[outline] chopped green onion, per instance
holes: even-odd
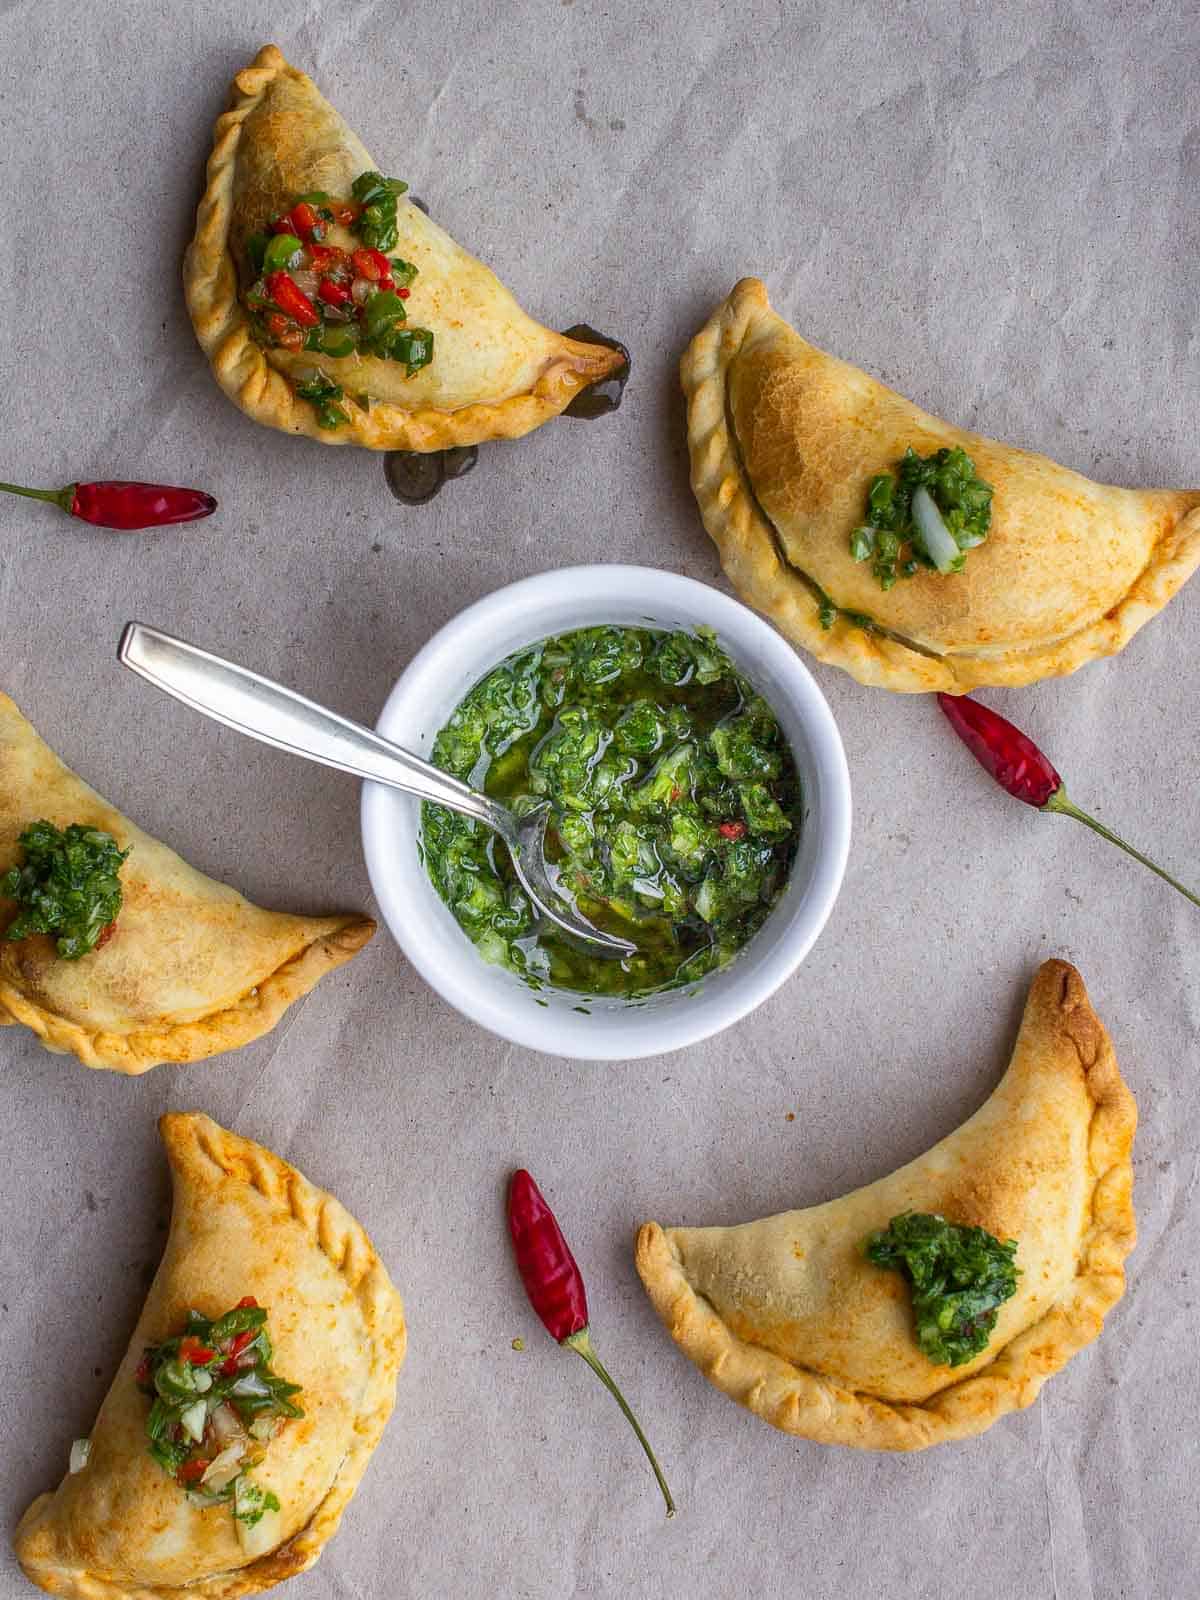
[[[912,516],[916,527],[917,541],[939,572],[944,575],[959,569],[961,565],[961,553],[958,545],[948,529],[933,497],[922,484],[914,490],[912,498]]]
[[[265,248],[262,269],[265,274],[289,268],[302,248],[302,241],[290,232],[273,236]]]
[[[202,1397],[182,1410],[179,1417],[180,1424],[186,1433],[198,1444],[203,1438],[207,1419],[207,1403]]]
[[[268,236],[258,233],[249,235],[245,245],[247,256],[257,276],[262,274],[266,251],[270,242]]]
[[[875,545],[875,532],[872,528],[865,526],[856,529],[851,536],[850,547],[850,552],[854,561],[861,562],[870,558],[874,551]]]
[[[88,1463],[91,1447],[91,1440],[87,1437],[74,1439],[70,1449],[69,1464],[69,1473],[73,1475],[82,1472]]]

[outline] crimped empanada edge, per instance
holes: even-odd
[[[1200,565],[1200,506],[1179,517],[1121,601],[1092,623],[1065,638],[1000,657],[942,655],[912,648],[897,636],[867,630],[840,613],[824,628],[818,591],[787,566],[778,549],[776,533],[754,498],[729,428],[726,405],[726,379],[729,363],[746,344],[773,333],[782,320],[770,305],[765,285],[757,278],[742,278],[691,341],[680,362],[680,376],[687,403],[687,426],[692,486],[705,528],[718,549],[725,572],[738,593],[820,661],[842,668],[863,684],[906,693],[944,692],[965,693],[978,687],[1014,687],[1072,673],[1090,661],[1119,652],[1145,623],[1158,613]]]
[[[309,992],[329,972],[351,959],[370,939],[378,927],[374,920],[357,914],[312,920],[313,938],[233,1004],[191,1022],[163,1021],[159,1026],[122,1033],[89,1029],[43,1009],[7,982],[0,981],[0,1025],[16,1021],[30,1028],[50,1052],[72,1054],[87,1067],[135,1076],[166,1063],[187,1064],[240,1048],[271,1031],[291,1005]]]
[[[1108,1033],[1092,1008],[1081,975],[1066,962],[1051,959],[1037,971],[1027,1002],[1026,1018],[1038,1014],[1044,1026],[1070,1041],[1084,1069],[1093,1108],[1087,1144],[1093,1185],[1076,1278],[1047,1313],[1004,1346],[991,1363],[919,1404],[889,1402],[841,1386],[823,1375],[798,1366],[733,1334],[710,1302],[692,1288],[669,1232],[653,1221],[643,1224],[636,1237],[635,1261],[647,1293],[672,1338],[715,1387],[777,1429],[818,1442],[885,1451],[911,1451],[976,1436],[1005,1415],[1031,1405],[1046,1380],[1099,1335],[1105,1316],[1124,1294],[1124,1262],[1137,1240],[1132,1195],[1132,1147],[1136,1124],[1136,1104],[1122,1078]]]
[[[244,123],[276,76],[289,75],[314,87],[304,74],[291,67],[277,47],[268,43],[234,79],[230,108],[217,118],[194,235],[185,254],[183,277],[186,301],[195,332],[222,390],[248,416],[259,423],[332,445],[354,444],[371,449],[428,452],[523,436],[560,413],[580,391],[612,374],[623,360],[618,351],[557,336],[561,354],[550,362],[529,391],[503,400],[445,411],[427,407],[410,410],[380,401],[366,410],[348,396],[344,404],[350,420],[336,429],[321,429],[313,405],[297,396],[288,380],[272,367],[250,333],[249,322],[239,302],[237,272],[227,244],[233,215],[235,165]]]
[[[233,1600],[263,1591],[311,1567],[335,1532],[393,1410],[397,1376],[406,1354],[407,1332],[402,1301],[365,1230],[340,1203],[273,1152],[218,1125],[201,1112],[166,1113],[158,1123],[174,1179],[203,1187],[228,1178],[248,1184],[279,1210],[298,1221],[347,1282],[358,1305],[373,1353],[368,1385],[355,1421],[353,1442],[332,1485],[306,1525],[281,1546],[240,1569],[214,1575],[184,1586],[132,1587],[71,1568],[26,1565],[21,1553],[22,1534],[28,1536],[53,1498],[53,1491],[39,1496],[21,1517],[13,1539],[26,1576],[47,1592],[77,1600]]]

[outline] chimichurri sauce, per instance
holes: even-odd
[[[435,764],[522,813],[548,799],[547,858],[558,867],[560,885],[595,926],[635,941],[638,952],[623,961],[597,956],[539,924],[513,873],[505,846],[484,825],[432,804],[423,806],[423,858],[435,887],[486,960],[512,968],[533,985],[630,998],[689,983],[729,961],[761,925],[782,891],[796,851],[801,823],[801,791],[795,764],[774,714],[708,632],[686,633],[603,625],[543,641],[507,658],[472,689],[435,739]]]

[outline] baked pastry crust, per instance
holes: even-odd
[[[793,640],[863,683],[903,692],[964,692],[980,686],[1018,685],[1072,672],[1093,659],[1115,653],[1164,605],[1200,564],[1200,491],[1132,490],[1100,485],[1046,458],[962,430],[935,418],[855,368],[810,346],[772,310],[761,280],[741,280],[692,341],[682,360],[693,491],[733,587]],[[970,552],[963,572],[946,578],[925,570],[884,593],[867,563],[855,563],[848,550],[850,535],[864,519],[866,489],[873,475],[893,469],[910,444],[921,455],[960,444],[995,491],[990,537]],[[822,593],[840,609],[830,628],[821,626]],[[861,627],[847,612],[872,618],[874,628]]]
[[[717,1388],[780,1430],[814,1440],[879,1450],[910,1451],[979,1434],[1005,1414],[1032,1404],[1045,1380],[1095,1337],[1124,1288],[1123,1262],[1135,1243],[1131,1153],[1137,1110],[1078,972],[1066,963],[1052,959],[1035,976],[1009,1069],[990,1099],[969,1121],[925,1154],[886,1178],[827,1204],[729,1228],[672,1228],[646,1223],[637,1236],[636,1263],[650,1297],[673,1338]],[[906,1210],[936,1213],[1017,1241],[1018,1293],[1002,1306],[989,1346],[970,1363],[953,1369],[929,1362],[914,1341],[909,1290],[898,1273],[873,1266],[861,1251],[866,1236]]]
[[[339,358],[260,347],[239,298],[238,263],[245,238],[291,206],[296,196],[318,188],[348,197],[353,179],[377,166],[353,132],[306,75],[289,65],[277,47],[268,43],[234,79],[230,108],[218,118],[194,235],[184,261],[184,288],[193,326],[220,386],[241,410],[260,423],[327,443],[426,452],[521,436],[558,414],[585,388],[616,372],[624,360],[618,351],[566,338],[533,322],[492,272],[405,198],[399,201],[400,253],[419,267],[412,303],[412,321],[435,332],[434,360],[409,379],[402,363],[355,356]],[[313,405],[296,396],[288,375],[318,367],[343,386],[349,421],[332,431],[319,427]],[[333,228],[328,241],[352,249],[356,241],[343,229]],[[365,391],[373,398],[368,410],[354,399]]]
[[[26,1576],[49,1593],[83,1600],[226,1600],[261,1591],[312,1566],[333,1534],[390,1416],[407,1339],[402,1302],[365,1231],[344,1208],[277,1155],[224,1129],[200,1113],[170,1113],[159,1124],[172,1171],[175,1202],[166,1250],[125,1356],[97,1417],[87,1466],[32,1503],[18,1525],[13,1544]],[[254,1481],[275,1491],[283,1508],[240,1536],[228,1506],[197,1508],[147,1453],[144,1425],[148,1402],[136,1386],[135,1371],[144,1349],[179,1331],[190,1307],[219,1316],[249,1291],[268,1309],[276,1370],[302,1386],[303,1419],[291,1421],[270,1444]]]
[[[108,831],[123,849],[133,847],[120,873],[124,902],[112,939],[76,962],[58,958],[52,938],[40,935],[0,944],[0,1026],[23,1022],[51,1051],[72,1053],[87,1066],[137,1075],[160,1063],[189,1063],[244,1045],[270,1031],[294,1001],[306,994],[324,974],[350,959],[376,931],[373,920],[356,914],[308,917],[262,910],[230,887],[201,874],[107,803],[59,760],[7,696],[0,692],[0,874],[19,861],[18,836],[29,823],[43,817],[61,828],[76,822]],[[15,903],[0,897],[0,930],[16,915]]]

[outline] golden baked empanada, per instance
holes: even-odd
[[[1043,457],[953,427],[924,412],[861,371],[810,346],[771,309],[763,283],[744,278],[698,333],[682,359],[693,486],[707,530],[719,548],[725,571],[741,595],[820,659],[844,668],[861,682],[900,691],[964,691],[984,685],[1018,685],[1064,673],[1118,650],[1167,602],[1200,563],[1200,491],[1131,490],[1100,485]],[[868,494],[876,475],[893,474],[909,448],[922,458],[957,447],[965,451],[993,495],[987,540],[968,550],[962,569],[944,576],[918,560],[885,591],[865,553],[855,560],[850,541],[867,520]]]
[[[270,1031],[291,1004],[359,950],[376,930],[372,919],[353,914],[322,917],[292,916],[255,907],[234,889],[202,875],[104,801],[55,756],[9,698],[0,693],[0,877],[21,860],[20,836],[30,824],[43,819],[63,830],[75,824],[109,833],[128,855],[118,874],[124,902],[108,939],[80,959],[63,959],[53,938],[41,933],[8,942],[19,907],[0,893],[0,1025],[21,1022],[33,1029],[50,1050],[73,1052],[84,1064],[135,1075],[163,1062],[192,1062],[245,1044]]]
[[[313,1565],[336,1528],[391,1414],[406,1338],[402,1303],[364,1230],[335,1200],[270,1151],[223,1129],[201,1113],[168,1114],[159,1122],[174,1178],[173,1216],[165,1253],[126,1353],[84,1449],[72,1452],[72,1470],[55,1491],[35,1499],[20,1521],[13,1544],[26,1575],[49,1593],[83,1600],[226,1599],[263,1590]],[[229,1469],[207,1476],[180,1466],[178,1476],[196,1485],[190,1492],[151,1454],[146,1422],[157,1404],[165,1450],[214,1466],[220,1452],[254,1459],[221,1488],[214,1488]],[[219,1351],[192,1335],[161,1379],[162,1343],[226,1318],[243,1333],[222,1338]],[[258,1362],[264,1310],[269,1367],[288,1381],[284,1415],[255,1391],[269,1388]],[[170,1419],[175,1388],[197,1387],[199,1442]]]
[[[832,1202],[735,1227],[640,1229],[636,1263],[653,1303],[677,1343],[719,1389],[776,1427],[821,1442],[903,1452],[969,1436],[1034,1400],[1044,1380],[1099,1334],[1105,1314],[1124,1292],[1123,1261],[1135,1243],[1131,1155],[1137,1110],[1078,973],[1063,961],[1048,961],[1034,979],[1009,1069],[992,1096],[971,1119],[925,1154],[889,1176]],[[873,1264],[864,1253],[866,1239],[908,1212],[986,1231],[1004,1244],[1016,1240],[1016,1290],[1002,1304],[981,1353],[952,1365],[934,1363],[918,1346],[911,1293],[902,1274]]]
[[[395,221],[366,229],[351,187],[376,167],[361,143],[308,77],[290,66],[276,47],[268,44],[235,79],[230,109],[218,119],[196,229],[184,266],[186,297],[196,334],[225,393],[253,420],[330,443],[424,452],[523,435],[560,412],[585,388],[613,374],[625,363],[622,353],[550,332],[527,316],[498,279],[410,201],[375,187],[363,200],[395,211]],[[297,201],[314,207],[315,238],[305,211],[294,239],[304,249],[296,267],[275,263],[287,282],[271,293],[271,262],[256,259],[276,220],[294,214]],[[365,306],[359,296],[390,282],[387,300]],[[294,348],[307,337],[321,348]]]

